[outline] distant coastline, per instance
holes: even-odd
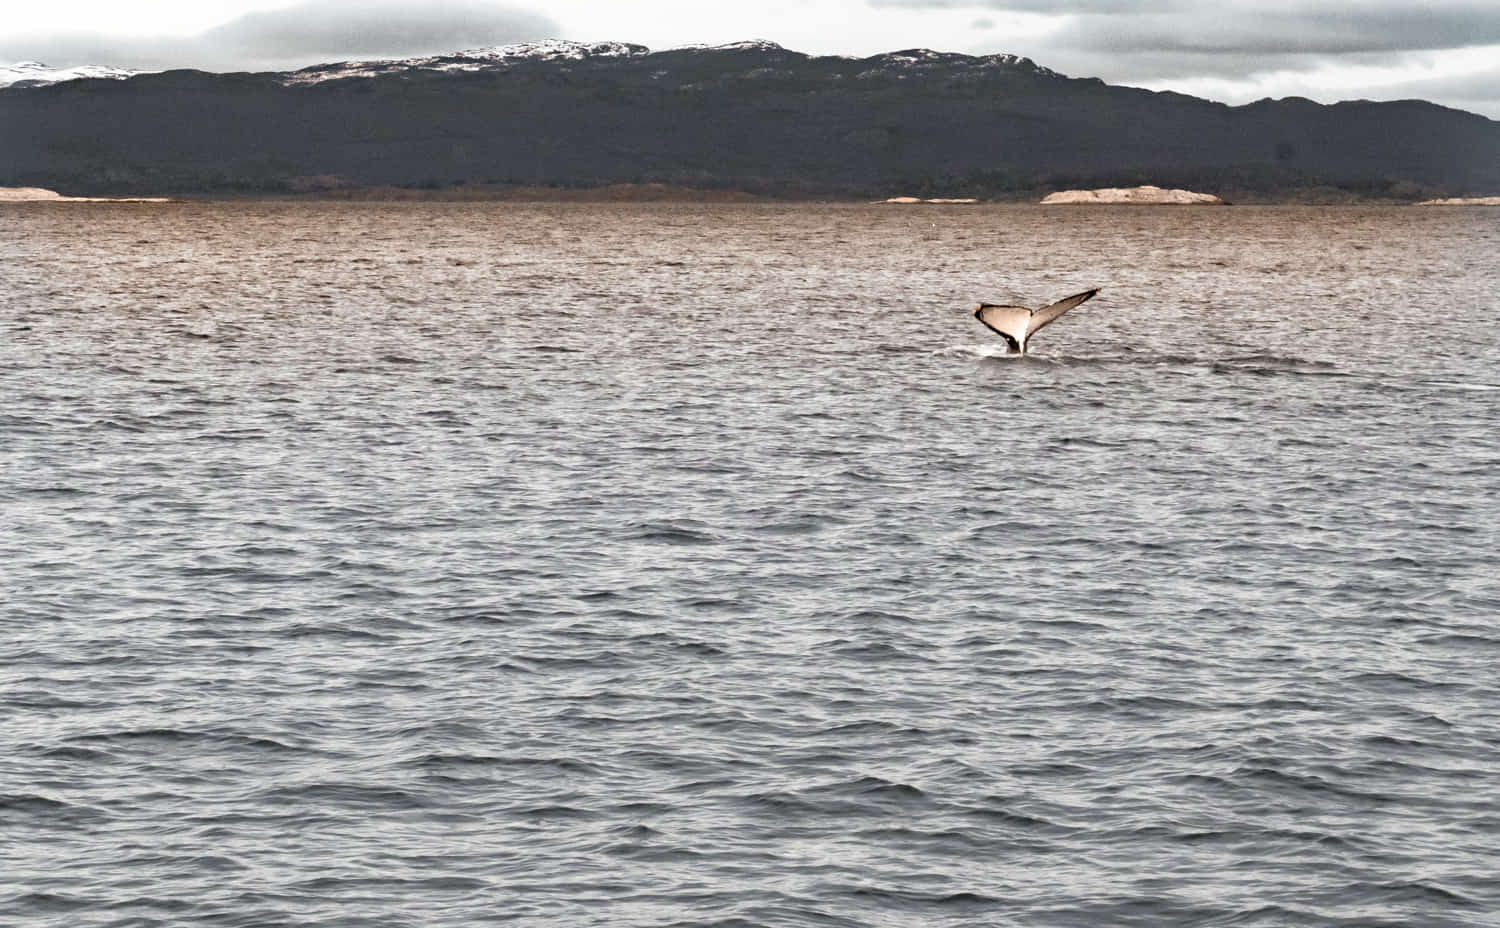
[[[1230,190],[1218,195],[1149,187],[1047,192],[1042,190],[1012,191],[985,197],[965,197],[941,195],[872,197],[853,192],[772,190],[766,192],[655,183],[631,183],[580,187],[470,184],[435,187],[417,186],[335,184],[300,186],[290,190],[255,192],[187,192],[172,196],[71,196],[41,187],[0,187],[0,203],[168,203],[234,201],[392,203],[508,203],[651,204],[820,203],[862,205],[976,206],[1098,205],[1142,205],[1190,203],[1259,206],[1500,206],[1500,197],[1418,199],[1363,195],[1330,187],[1297,188],[1273,194],[1257,191]],[[1109,191],[1153,190],[1163,191],[1160,198],[1143,195],[1113,198]],[[1177,199],[1165,195],[1178,193],[1211,198],[1202,200]]]
[[[956,206],[989,205],[1040,206],[1055,192],[1039,189],[1003,191],[977,197],[937,191],[920,196],[871,194],[853,191],[778,188],[752,191],[727,187],[698,187],[660,183],[638,183],[572,187],[535,185],[463,184],[436,187],[383,185],[301,186],[291,191],[259,193],[183,194],[190,199],[239,199],[301,201],[396,202],[683,203],[786,203],[815,202],[869,205]],[[1212,199],[1197,201],[1206,204],[1265,206],[1410,206],[1420,197],[1359,193],[1332,187],[1315,186],[1272,192],[1232,189],[1210,194],[1187,193]],[[1150,204],[1149,198],[1128,200],[1131,205]],[[1103,197],[1084,202],[1107,203]]]
[[[552,187],[548,186],[467,184],[436,188],[372,185],[368,186],[350,185],[307,188],[294,194],[292,198],[343,201],[398,202],[412,201],[431,202],[539,202],[643,203],[664,202],[766,202],[773,198],[735,189],[707,189],[659,183],[626,183],[588,187]]]

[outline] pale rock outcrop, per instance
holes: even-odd
[[[1089,190],[1070,190],[1048,194],[1041,202],[1046,205],[1141,204],[1200,205],[1224,205],[1224,201],[1218,196],[1179,189],[1168,189],[1148,185],[1131,188],[1104,188]]]
[[[0,202],[20,202],[58,200],[63,198],[54,191],[42,188],[30,187],[6,188],[0,186]]]
[[[0,203],[7,202],[131,202],[135,203],[146,202],[156,203],[169,202],[168,198],[146,197],[114,198],[104,197],[73,197],[63,196],[54,191],[44,188],[26,187],[10,188],[0,187]]]
[[[1414,205],[1423,206],[1500,206],[1500,196],[1495,197],[1446,198],[1422,201]]]

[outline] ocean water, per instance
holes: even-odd
[[[1470,208],[965,208],[802,205],[212,204],[12,204],[0,213],[0,917],[5,926],[1380,926],[1500,926],[1500,211]],[[1103,292],[1035,337],[1028,357],[1007,357],[969,312],[978,300],[1035,304],[1098,285]]]

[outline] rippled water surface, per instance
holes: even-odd
[[[1486,209],[1045,209],[1037,207],[43,204],[0,210],[0,923],[29,926],[754,926],[1500,926],[1500,212]],[[1030,357],[1005,357],[968,311],[978,300],[1037,303],[1095,286],[1103,293],[1036,337]]]

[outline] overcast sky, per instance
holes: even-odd
[[[811,54],[865,55],[917,46],[975,54],[1000,52],[1024,55],[1065,74],[1157,89],[1170,89],[1231,103],[1299,94],[1316,100],[1421,98],[1500,119],[1500,0],[961,0],[551,0],[301,0],[10,0],[0,20],[0,64],[35,59],[56,67],[99,64],[152,69],[189,66],[210,70],[279,69],[353,58],[426,54],[543,38],[629,41],[657,48],[762,38]]]

